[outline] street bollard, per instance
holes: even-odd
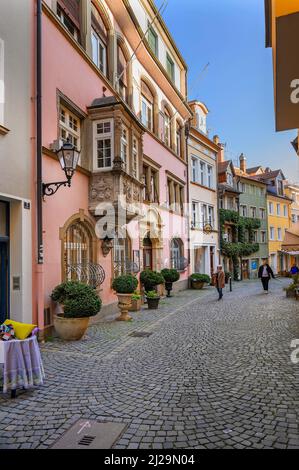
[[[230,292],[232,292],[232,277],[230,276],[229,280],[230,288]]]

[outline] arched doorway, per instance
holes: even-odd
[[[144,269],[153,269],[153,248],[152,241],[151,241],[149,233],[147,233],[143,240],[143,265]]]

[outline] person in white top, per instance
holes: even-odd
[[[268,294],[269,290],[269,282],[272,276],[273,280],[275,277],[273,272],[271,268],[268,263],[268,259],[264,259],[263,262],[264,263],[260,266],[258,276],[261,280],[263,287],[265,293]]]

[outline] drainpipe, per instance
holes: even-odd
[[[43,265],[44,261],[43,252],[43,216],[42,205],[43,201],[42,186],[42,0],[36,0],[36,85],[36,185],[36,215],[37,237],[37,248],[36,285],[37,323],[40,330],[44,330],[44,278]]]
[[[191,256],[190,249],[191,251],[190,243],[191,239],[190,238],[190,193],[189,172],[189,152],[188,143],[190,127],[191,123],[191,119],[189,119],[187,124],[185,136],[186,159],[187,163],[187,200],[188,216],[187,221],[188,219],[188,240],[187,238],[188,244],[188,260],[189,272],[190,270],[190,266]]]
[[[37,261],[39,265],[43,264],[43,238],[42,215],[42,0],[37,0],[36,25],[36,159],[37,181]]]

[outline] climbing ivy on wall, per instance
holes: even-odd
[[[244,256],[249,256],[259,250],[259,244],[254,241],[254,231],[260,228],[261,224],[260,220],[255,218],[241,217],[237,212],[232,210],[220,209],[220,225],[222,230],[221,243],[221,251],[223,255],[231,259],[234,267],[234,279],[237,280],[240,266],[240,258]],[[226,242],[223,238],[224,228],[225,222],[232,223],[233,238],[234,242]],[[245,235],[247,229],[249,237],[249,242],[245,242]]]

